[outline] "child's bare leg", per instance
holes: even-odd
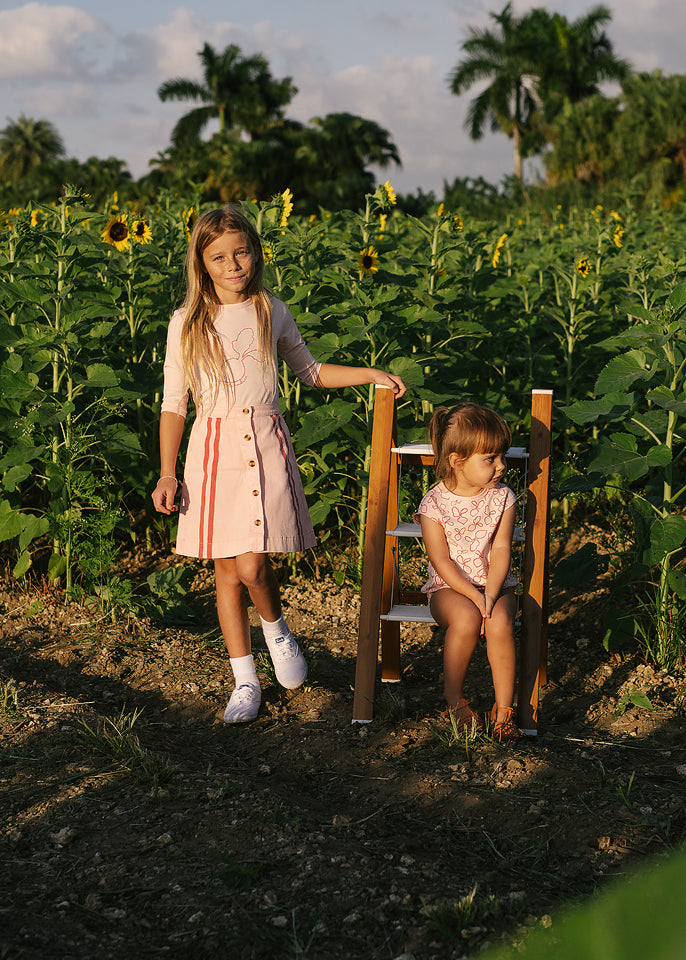
[[[449,707],[455,706],[464,695],[464,681],[468,667],[478,642],[482,620],[481,612],[471,600],[449,588],[439,590],[432,596],[430,605],[431,613],[438,624],[446,629],[444,645],[444,695]]]
[[[277,621],[281,615],[281,606],[279,586],[270,563],[268,555],[260,553],[246,553],[236,557],[236,570],[241,581],[247,588],[253,603],[258,613],[265,621]]]
[[[248,616],[243,583],[239,574],[235,557],[229,558],[216,558],[215,563],[215,571],[218,619],[230,658],[238,658],[251,654],[251,646]]]
[[[515,597],[511,592],[500,597],[496,602],[490,616],[485,622],[485,629],[487,645],[487,653],[492,673],[497,711],[497,719],[504,719],[506,712],[513,705],[516,661],[515,647],[513,633],[513,624],[515,609]]]
[[[276,678],[281,685],[288,689],[294,689],[302,685],[307,676],[307,663],[282,614],[279,587],[267,554],[247,553],[236,557],[238,574],[248,589],[251,598],[260,616],[265,639],[275,670]]]
[[[215,571],[218,617],[229,655],[235,681],[235,687],[224,713],[224,722],[229,723],[243,722],[255,719],[259,711],[261,700],[260,684],[256,674],[251,648],[249,623],[243,583],[240,577],[235,558],[217,558],[215,562]]]

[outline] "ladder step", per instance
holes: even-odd
[[[386,535],[396,537],[421,537],[421,528],[419,524],[405,522],[401,522],[394,528],[390,530],[386,530]],[[513,534],[513,542],[518,543],[524,543],[525,539],[520,526],[515,528]]]
[[[389,621],[427,623],[433,624],[435,621],[430,612],[428,605],[393,605],[387,614],[381,615],[380,620]]]
[[[427,456],[433,456],[434,452],[431,444],[421,443],[409,443],[390,448],[392,452],[400,455]],[[512,460],[528,458],[528,453],[525,447],[510,447],[506,452],[505,457]]]
[[[387,536],[402,537],[421,537],[421,529],[420,525],[415,523],[401,522],[394,529],[385,531]]]

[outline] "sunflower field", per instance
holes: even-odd
[[[620,602],[607,625],[607,648],[638,632],[656,659],[668,664],[686,620],[686,577],[680,567],[686,532],[683,456],[686,416],[686,259],[681,238],[682,206],[637,212],[629,197],[620,208],[514,209],[499,222],[475,220],[442,204],[420,219],[398,210],[393,186],[387,182],[362,199],[360,209],[294,218],[290,190],[268,202],[244,204],[263,240],[268,287],[288,305],[315,358],[325,361],[384,367],[402,376],[410,388],[399,409],[399,429],[404,440],[424,440],[432,406],[469,397],[499,410],[525,444],[532,387],[555,390],[554,445],[556,517],[567,525],[592,511],[604,517],[612,547],[609,554],[590,544],[560,567],[561,584],[610,570],[621,590],[641,583],[641,608],[623,612]],[[0,214],[0,477],[0,544],[16,578],[34,573],[62,584],[67,595],[94,596],[106,610],[137,609],[143,587],[127,578],[115,561],[123,546],[134,542],[144,550],[173,539],[174,530],[151,509],[150,493],[158,475],[157,435],[167,321],[184,294],[183,264],[191,222],[203,208],[198,196],[163,196],[153,209],[119,209],[115,195],[105,209],[95,209],[86,196],[68,188],[55,205],[32,205]],[[280,375],[281,403],[295,446],[321,551],[340,578],[356,576],[364,527],[374,388],[353,388],[328,394],[304,387],[283,367]]]

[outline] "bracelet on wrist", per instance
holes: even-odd
[[[170,475],[166,475],[160,477],[157,482],[159,484],[162,480],[169,479],[173,479],[178,487],[179,483],[178,479],[174,476]]]

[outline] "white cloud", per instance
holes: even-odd
[[[97,20],[78,8],[64,5],[53,6],[43,3],[31,2],[20,7],[0,12],[0,79],[40,80],[78,77],[92,71],[92,59],[84,56],[83,38],[106,33],[105,27]]]

